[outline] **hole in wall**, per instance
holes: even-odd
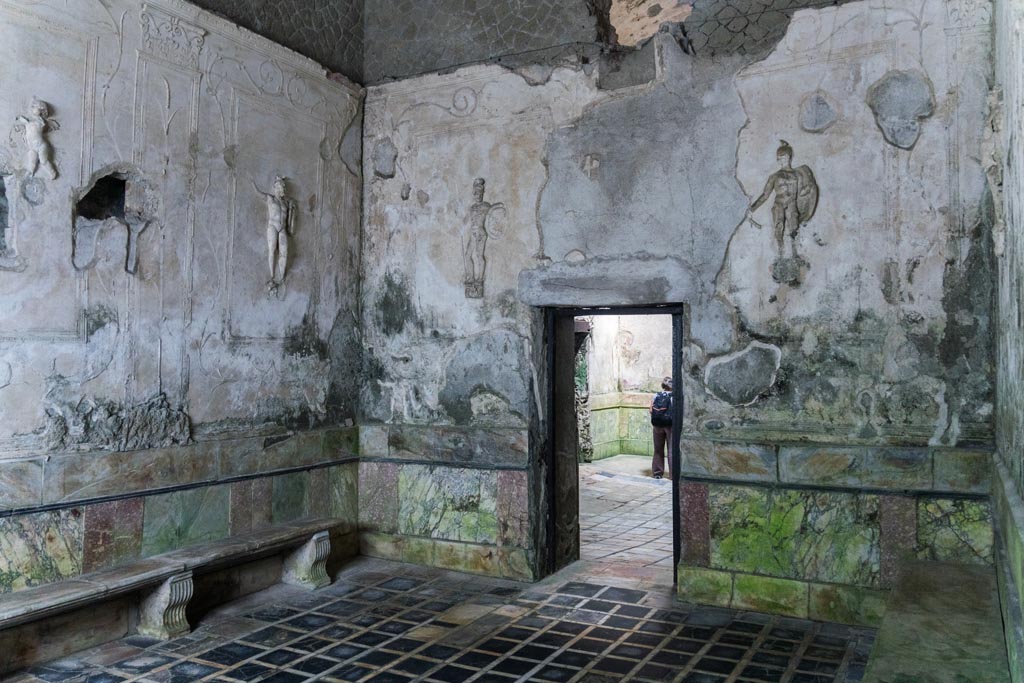
[[[76,204],[76,213],[79,217],[94,220],[105,220],[111,218],[125,219],[125,213],[127,182],[124,178],[111,175],[100,178],[83,198]]]

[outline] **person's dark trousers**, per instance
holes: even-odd
[[[652,426],[653,432],[654,450],[654,454],[652,462],[652,470],[655,477],[663,476],[666,465],[666,444],[671,444],[671,436],[672,430],[671,426],[664,427],[656,426]]]

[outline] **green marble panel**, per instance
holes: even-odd
[[[877,628],[882,620],[889,595],[888,591],[882,591],[849,586],[840,586],[828,584],[810,584],[809,618],[816,620],[873,627]]]
[[[801,617],[806,617],[808,613],[808,584],[802,582],[768,577],[736,574],[734,583],[732,607],[770,613]]]
[[[711,526],[711,565],[716,568],[805,580],[877,587],[880,579],[880,543],[879,504],[877,496],[814,491],[778,490],[750,487],[711,485],[709,491]]]
[[[492,471],[417,465],[402,465],[398,479],[399,503],[399,532],[408,535],[477,543],[497,544],[498,531],[497,510],[497,473]]]
[[[308,486],[308,472],[298,472],[274,477],[272,487],[272,519],[275,524],[299,519],[305,516],[307,507],[306,495]]]
[[[620,408],[624,415],[624,422],[626,427],[624,438],[633,440],[646,441],[653,441],[652,430],[652,426],[650,422],[650,413],[648,409],[628,408]]]
[[[725,607],[730,605],[732,597],[733,577],[731,573],[700,568],[680,566],[677,572],[677,592],[680,599],[701,604],[707,604]]]
[[[620,443],[617,439],[616,441],[598,444],[594,444],[593,460],[600,460],[606,458],[613,457],[620,454]]]
[[[918,557],[924,559],[974,564],[993,564],[993,531],[990,507],[986,501],[937,499],[922,498],[918,502]]]
[[[6,593],[74,577],[82,573],[84,528],[82,513],[78,508],[0,518],[0,593]]]
[[[594,444],[613,442],[619,441],[618,424],[618,408],[593,411],[591,414],[591,437]]]
[[[142,556],[151,556],[191,544],[221,539],[229,535],[229,515],[230,485],[219,485],[150,496],[144,500]]]

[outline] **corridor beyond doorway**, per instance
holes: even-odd
[[[650,477],[650,457],[635,455],[621,455],[592,463],[580,465],[581,491],[581,560],[609,561],[645,569],[655,569],[670,576],[672,564],[671,483],[668,479],[655,480]]]

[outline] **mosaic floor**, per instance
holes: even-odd
[[[691,683],[837,683],[860,680],[875,634],[869,630],[681,603],[672,598],[669,575],[654,558],[632,548],[634,562],[653,560],[652,567],[634,563],[634,576],[620,556],[614,572],[597,571],[609,561],[584,560],[536,585],[526,585],[365,558],[352,562],[330,587],[313,592],[281,585],[223,607],[206,616],[191,635],[166,643],[132,636],[8,679],[20,683],[56,682],[97,683],[181,683],[203,681],[289,683],[307,681],[478,683],[544,682],[609,683],[620,681]],[[599,476],[594,478],[593,499],[617,504],[618,515],[633,516],[629,501],[616,501],[606,493],[597,494]],[[647,494],[632,503],[656,511],[647,503],[666,494]],[[639,483],[619,475],[619,492]],[[615,533],[601,540],[605,553],[614,541]],[[583,491],[583,510],[588,511],[588,492]]]

